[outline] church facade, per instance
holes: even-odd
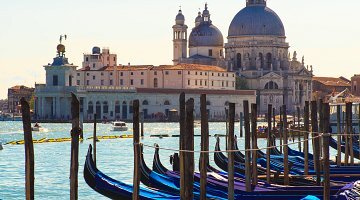
[[[173,27],[174,33],[173,44],[174,42],[174,64],[183,63],[209,64],[219,66],[236,73],[239,77],[246,80],[248,89],[257,90],[257,103],[261,113],[267,112],[267,105],[271,104],[277,108],[284,104],[287,105],[288,112],[295,112],[297,107],[303,108],[306,101],[311,101],[313,69],[305,65],[304,56],[300,61],[296,52],[291,55],[289,51],[290,44],[286,41],[285,27],[277,14],[267,6],[266,0],[247,0],[245,8],[241,9],[235,16],[230,24],[227,37],[228,41],[224,43],[223,35],[210,19],[210,12],[207,5],[202,13],[199,12],[195,20],[195,25],[191,32],[187,42],[187,26],[185,23],[185,18],[181,10],[176,17],[176,23]],[[188,48],[189,56],[187,56],[187,49]]]

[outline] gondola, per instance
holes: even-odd
[[[132,200],[133,186],[124,183],[120,181],[115,180],[107,176],[97,169],[94,163],[92,155],[92,147],[93,146],[89,145],[88,153],[87,154],[83,173],[85,181],[92,189],[105,196],[111,199],[128,200]],[[145,200],[159,200],[163,199],[170,200],[179,200],[180,198],[179,196],[166,193],[144,188],[140,188],[140,199]]]
[[[354,155],[355,158],[359,158],[360,152],[359,146],[357,145],[353,145],[353,149]],[[334,138],[330,137],[329,144],[331,147],[337,150],[337,146],[338,140],[337,142]],[[345,144],[341,142],[341,152],[344,153],[345,153]]]

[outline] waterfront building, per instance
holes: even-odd
[[[17,85],[10,88],[8,88],[8,97],[7,102],[8,104],[7,108],[9,113],[21,113],[20,100],[23,96],[27,101],[30,101],[34,94],[34,88],[30,88],[23,85]]]
[[[352,77],[351,78],[351,91],[353,95],[360,96],[360,74],[356,74]]]
[[[324,99],[329,99],[330,96],[333,96],[338,94],[341,93],[346,90],[349,91],[351,90],[351,82],[343,77],[336,78],[334,77],[313,77],[313,93],[312,95],[314,100]]]
[[[95,46],[91,54],[85,54],[81,69],[69,63],[65,55],[65,46],[61,44],[57,48],[58,52],[52,63],[44,66],[46,73],[46,84],[36,84],[35,116],[40,119],[70,119],[70,92],[75,93],[80,99],[80,111],[84,120],[92,120],[95,113],[101,120],[127,120],[132,119],[133,108],[131,103],[135,99],[139,99],[141,103],[141,109],[145,119],[160,120],[165,120],[170,116],[170,112],[177,112],[179,108],[179,94],[184,91],[188,98],[195,98],[195,115],[200,116],[200,94],[207,94],[209,119],[225,119],[225,108],[230,101],[236,103],[237,115],[242,111],[243,101],[248,99],[249,103],[256,103],[256,92],[251,90],[247,91],[235,90],[235,73],[229,72],[223,68],[215,66],[192,64],[163,65],[159,66],[147,65],[138,66],[126,65],[117,65],[116,54],[110,54],[109,48],[101,50]]]
[[[295,51],[291,57],[289,50],[290,45],[286,41],[285,29],[281,20],[277,14],[267,6],[267,0],[246,0],[246,7],[240,10],[235,16],[230,24],[228,32],[227,43],[224,44],[223,36],[221,32],[212,22],[210,16],[210,12],[206,3],[203,13],[199,12],[195,20],[195,26],[190,33],[189,40],[187,40],[187,26],[185,23],[185,17],[180,9],[176,17],[176,23],[173,27],[174,59],[173,57],[174,64],[183,63],[196,63],[216,65],[237,73],[237,75],[245,79],[249,88],[257,91],[257,103],[261,113],[267,112],[267,105],[272,104],[276,107],[286,104],[289,112],[294,112],[297,106],[303,108],[306,101],[310,101],[312,92],[312,81],[313,71],[312,66],[305,66],[304,56],[300,61]],[[189,57],[187,57],[187,50],[188,45]]]

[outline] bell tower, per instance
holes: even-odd
[[[172,28],[173,28],[173,64],[176,65],[181,61],[181,58],[187,58],[187,31],[188,27],[185,23],[185,18],[183,14],[182,15],[182,10],[180,9],[175,19],[176,23]]]

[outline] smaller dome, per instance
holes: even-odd
[[[202,21],[202,19],[201,12],[198,12],[198,16],[195,18],[195,22],[196,26],[200,24]]]
[[[92,54],[100,54],[101,53],[101,49],[100,48],[95,46],[95,47],[92,48]]]
[[[189,37],[189,47],[210,46],[222,46],[224,45],[224,41],[223,36],[220,30],[215,26],[208,22],[202,22],[202,23],[194,28],[191,33]]]
[[[177,15],[175,21],[176,19],[176,24],[179,25],[184,25],[185,21],[185,18],[183,14],[182,15],[182,10],[179,10],[179,11]]]

